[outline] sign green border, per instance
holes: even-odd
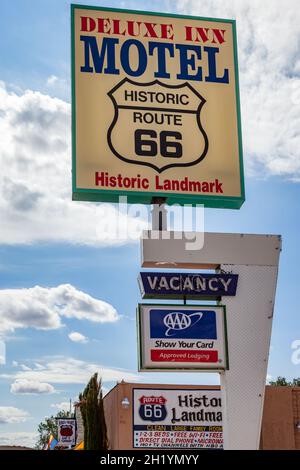
[[[202,204],[206,207],[217,208],[239,209],[245,200],[244,172],[243,163],[242,135],[241,122],[239,84],[237,44],[236,25],[235,20],[203,17],[146,11],[142,11],[91,6],[76,4],[71,4],[71,66],[72,88],[72,102],[71,106],[72,112],[72,200],[77,201],[108,202],[118,202],[120,196],[126,196],[128,203],[133,203],[151,204],[153,197],[162,197],[167,198],[167,204],[171,205],[176,203],[180,205],[189,204],[193,205]],[[75,52],[74,29],[74,19],[75,9],[121,12],[166,17],[192,19],[216,22],[232,23],[234,53],[236,92],[236,103],[237,121],[238,129],[240,177],[241,197],[212,196],[168,193],[135,191],[128,191],[78,188],[76,185],[76,104],[75,81]]]
[[[186,305],[170,304],[166,303],[162,304],[144,303],[139,303],[136,311],[137,321],[138,350],[138,372],[149,372],[153,371],[160,372],[174,372],[174,373],[182,371],[195,372],[218,372],[220,371],[229,370],[229,361],[228,342],[227,325],[226,306],[221,304],[216,305],[204,304],[190,304]],[[162,307],[172,307],[174,308],[179,307],[183,307],[187,308],[191,307],[202,308],[219,308],[219,307],[223,309],[224,338],[225,358],[225,367],[192,368],[182,367],[171,368],[147,367],[144,366],[142,347],[141,339],[142,333],[141,307],[150,307],[152,306],[157,308]]]

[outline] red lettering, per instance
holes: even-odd
[[[185,40],[187,41],[191,41],[193,40],[192,31],[192,27],[188,26],[186,26],[185,29]]]
[[[131,36],[139,36],[140,34],[140,30],[141,22],[129,21],[127,21],[128,27],[128,34]],[[135,28],[135,24],[138,28],[136,31]]]
[[[98,32],[104,34],[110,34],[111,31],[110,26],[110,20],[108,19],[102,18],[98,18]]]
[[[148,189],[149,187],[149,183],[148,179],[144,178],[141,180],[141,185],[143,189]]]
[[[120,26],[120,20],[116,19],[114,19],[113,22],[113,33],[119,35],[125,35],[126,33],[126,32],[124,29],[121,33]]]
[[[100,186],[104,186],[104,174],[102,171],[101,173],[97,172],[95,174],[95,185],[97,186],[102,185]]]
[[[153,23],[149,23],[145,22],[144,25],[146,28],[146,34],[145,32],[144,37],[158,38],[158,36],[155,30],[155,26],[158,24]]]
[[[173,25],[171,24],[162,24],[161,27],[161,39],[168,39],[173,40],[174,38],[174,34]]]
[[[96,26],[96,24],[95,20],[89,17],[81,17],[81,31],[87,32],[91,32],[95,30]]]
[[[101,18],[97,17],[96,19],[90,17],[82,16],[81,19],[81,31],[86,32],[93,32],[95,31],[100,34],[112,34],[125,36],[128,35],[133,37],[142,36],[146,38],[150,38],[172,40],[174,39],[174,30],[172,24],[162,24],[147,22],[142,22],[131,20],[125,21],[118,19]],[[185,27],[191,31],[193,27]]]
[[[212,29],[213,35],[212,43],[217,43],[221,44],[225,42],[225,30],[216,29]]]
[[[119,175],[117,177],[118,187],[122,187],[122,182],[123,178],[122,178],[121,174],[117,174]]]
[[[160,180],[158,176],[156,174],[155,178],[156,184],[156,189],[164,189],[162,185],[160,184]]]
[[[224,30],[213,28],[212,29],[208,28],[188,26],[185,26],[185,40],[188,41],[207,43],[209,41],[214,44],[218,43],[219,44],[223,44],[225,41],[225,34],[226,30]]]
[[[218,179],[215,180],[216,188],[216,193],[223,193],[223,189],[222,187],[223,183],[220,183]]]
[[[195,42],[202,42],[204,43],[208,41],[209,40],[208,31],[209,33],[209,28],[198,28],[197,26],[196,31],[197,35],[195,39]]]
[[[204,28],[187,26],[185,28],[185,40],[189,41],[200,42],[206,43],[209,39],[208,32],[209,34],[209,28]],[[195,35],[196,32],[196,37]]]

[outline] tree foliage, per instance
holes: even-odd
[[[56,440],[58,437],[58,433],[57,418],[69,418],[73,417],[71,413],[64,411],[60,411],[54,416],[46,417],[38,426],[38,440],[35,447],[38,449],[43,449],[48,442],[52,434]]]
[[[271,381],[270,380],[269,385],[274,386],[291,386],[293,387],[300,386],[300,377],[296,378],[295,378],[291,381],[287,381],[285,377],[283,377],[279,376],[275,381]]]
[[[80,405],[84,428],[84,446],[85,450],[107,450],[108,446],[107,431],[104,412],[102,391],[101,384],[101,380],[98,381],[98,375],[97,373],[92,376],[83,393],[79,395]]]

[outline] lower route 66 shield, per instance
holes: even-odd
[[[167,415],[166,404],[167,400],[162,396],[144,396],[139,398],[140,404],[139,411],[139,415],[142,420],[154,422],[166,420],[165,419]]]
[[[206,101],[187,81],[181,85],[166,85],[158,80],[148,83],[139,83],[125,78],[112,89],[108,94],[114,106],[114,118],[108,130],[107,138],[109,146],[114,155],[124,162],[148,166],[160,173],[167,169],[174,167],[185,167],[195,165],[205,158],[208,150],[208,139],[206,133],[201,124],[201,111]],[[120,135],[125,135],[123,129],[127,129],[126,136],[121,139]]]

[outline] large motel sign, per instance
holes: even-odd
[[[244,192],[235,24],[234,20],[221,20],[72,5],[72,18],[73,198],[77,200],[116,201],[119,195],[127,195],[129,202],[150,203],[153,197],[165,197],[168,203],[199,203],[211,207],[239,208],[244,200]]]

